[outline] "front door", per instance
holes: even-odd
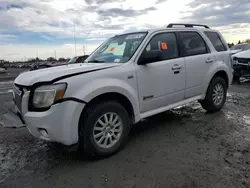
[[[185,87],[185,62],[184,58],[179,58],[179,51],[177,43],[176,34],[172,32],[165,32],[156,34],[152,37],[144,50],[142,54],[146,53],[150,51],[155,50],[159,51],[160,57],[155,61],[149,63],[145,65],[136,65],[136,68],[138,87],[140,103],[140,109],[141,113],[159,108],[160,107],[175,103],[184,99]]]

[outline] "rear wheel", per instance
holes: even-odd
[[[129,116],[127,112],[122,105],[116,102],[110,101],[91,106],[84,115],[83,120],[80,124],[80,144],[86,153],[90,154],[92,156],[101,157],[105,157],[113,154],[123,147],[127,140],[130,128],[130,121]]]
[[[214,78],[213,78],[208,88],[205,99],[202,101],[200,101],[201,104],[204,109],[210,112],[214,112],[218,111],[224,106],[226,99],[227,92],[227,88],[225,80],[221,77],[216,77]]]

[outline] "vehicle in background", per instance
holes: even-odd
[[[72,58],[68,63],[68,64],[79,63],[84,63],[84,62],[89,56],[90,55],[86,55],[82,56],[77,56]]]
[[[231,54],[227,44],[221,34],[205,25],[183,24],[170,24],[167,28],[156,29],[140,32],[129,33],[115,36],[106,41],[82,64],[75,63],[65,66],[21,74],[15,79],[13,87],[13,95],[17,111],[23,119],[32,135],[43,140],[61,143],[65,145],[76,145],[92,156],[105,157],[113,154],[123,147],[129,137],[129,133],[132,125],[148,117],[192,102],[199,101],[202,107],[209,112],[217,112],[223,107],[226,100],[228,87],[231,83],[233,74]],[[176,25],[182,25],[186,27],[173,27]]]
[[[2,74],[6,73],[6,68],[0,68],[0,74]]]
[[[32,65],[30,70],[33,71],[31,70],[36,70],[41,69],[53,67],[65,65],[69,64],[82,63],[87,59],[89,55],[86,55],[82,56],[78,56],[74,57],[67,62],[59,62],[55,63],[47,62],[36,63]]]
[[[230,48],[231,52],[231,54],[235,54],[244,50],[244,48],[249,44],[247,43],[240,43],[242,44],[237,44],[233,46]]]
[[[234,77],[234,81],[240,82],[239,81],[241,76],[242,77],[250,77],[250,43],[246,45],[242,51],[237,53],[232,56],[233,61]]]
[[[37,62],[32,65],[31,66],[30,71],[35,70],[42,69],[46,68],[53,67],[52,63],[48,62]]]

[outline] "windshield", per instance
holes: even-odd
[[[73,57],[69,62],[70,63],[75,63],[77,61],[77,57]]]
[[[140,32],[141,33],[135,33],[123,35],[116,36],[109,39],[105,42],[92,54],[88,60],[88,62],[101,63],[124,63],[128,61],[133,55],[145,37],[147,33],[143,32],[144,33]]]
[[[243,51],[250,50],[250,43],[248,44],[247,45],[243,50]]]
[[[246,44],[238,44],[233,46],[232,45],[231,50],[242,50],[248,45]]]

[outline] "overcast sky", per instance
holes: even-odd
[[[55,56],[55,50],[57,57],[71,57],[75,55],[74,42],[74,24],[75,24],[77,48],[77,55],[83,54],[85,45],[85,52],[89,53],[107,38],[116,34],[166,26],[169,22],[185,22],[207,24],[212,27],[221,31],[228,42],[233,42],[250,38],[250,0],[146,0],[0,0],[0,59],[15,60],[27,59],[33,57],[47,58],[49,56]]]

